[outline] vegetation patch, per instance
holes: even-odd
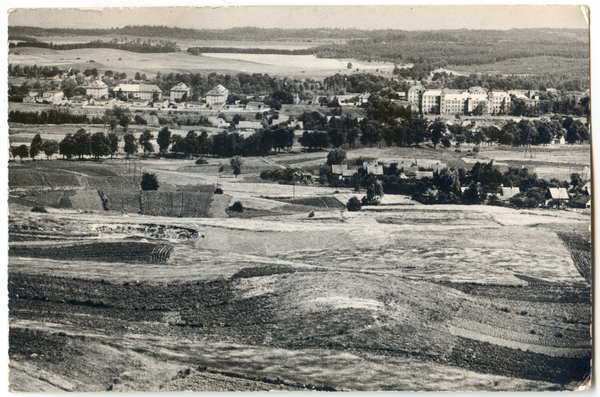
[[[167,245],[139,242],[108,242],[106,243],[90,243],[73,245],[57,246],[42,245],[30,246],[11,246],[9,249],[9,256],[18,257],[39,258],[43,258],[59,260],[81,260],[103,262],[146,263],[165,263],[171,253],[172,247]]]

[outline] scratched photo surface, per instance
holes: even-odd
[[[589,9],[572,6],[304,6],[13,9],[8,12],[7,60],[8,90],[8,389],[15,392],[254,391],[570,391],[589,389],[592,351],[592,204]]]

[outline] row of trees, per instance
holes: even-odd
[[[58,152],[59,148],[59,144],[54,140],[48,140],[44,141],[39,133],[34,136],[29,148],[25,144],[18,146],[11,146],[10,152],[14,158],[18,157],[22,160],[23,158],[30,157],[34,160],[42,151],[46,155],[48,160],[52,155]]]
[[[29,124],[85,124],[91,122],[85,114],[73,114],[67,111],[55,109],[50,109],[40,112],[10,111],[8,115],[8,121],[11,122]]]
[[[85,131],[82,127],[74,134],[67,134],[63,140],[59,144],[59,154],[68,159],[75,157],[82,158],[85,156],[94,156],[97,160],[101,157],[110,155],[112,157],[118,150],[120,138],[114,133],[106,134],[102,132],[98,132],[91,134]]]
[[[178,153],[190,156],[211,155],[221,157],[229,157],[242,155],[247,156],[263,156],[268,154],[273,150],[279,151],[292,148],[294,140],[294,130],[284,126],[275,126],[260,130],[245,138],[237,132],[227,130],[210,137],[205,130],[198,134],[194,131],[189,131],[185,137],[171,133],[166,126],[159,132],[157,138],[160,153],[166,153],[169,149],[173,153]]]

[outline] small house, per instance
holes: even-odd
[[[567,190],[564,188],[548,188],[548,189],[545,196],[545,205],[548,205],[551,201],[556,200],[560,202],[568,202],[570,197],[569,196]]]
[[[73,105],[77,105],[82,106],[88,104],[88,100],[87,97],[83,96],[73,96],[69,101],[69,103]]]
[[[520,188],[518,187],[501,187],[500,197],[499,197],[501,201],[506,201],[513,197],[514,196],[520,193]]]
[[[165,99],[161,99],[153,102],[152,103],[152,107],[155,108],[163,109],[168,108],[169,104],[169,100]]]
[[[206,107],[206,104],[203,102],[196,101],[194,102],[186,102],[185,104],[185,108],[187,109],[198,110]]]
[[[575,197],[570,201],[570,205],[575,208],[579,208],[586,209],[591,208],[591,197],[587,195],[579,195]]]

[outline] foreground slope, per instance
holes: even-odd
[[[12,211],[10,227],[21,239],[12,243],[9,267],[11,388],[18,391],[51,390],[99,391],[117,390],[573,390],[588,375],[591,352],[589,329],[591,318],[590,287],[573,262],[572,252],[557,231],[585,243],[589,220],[575,213],[520,211],[478,206],[434,206],[408,205],[355,214],[333,210],[317,211],[314,218],[306,218],[306,212],[249,219],[194,219],[109,215],[84,215],[57,209],[48,214]],[[168,246],[160,258],[150,253],[150,260],[124,263],[119,253],[85,260],[53,256],[31,258],[26,248],[39,248],[41,229],[54,230],[54,246],[77,246],[91,240],[100,245],[137,240],[136,250]]]

